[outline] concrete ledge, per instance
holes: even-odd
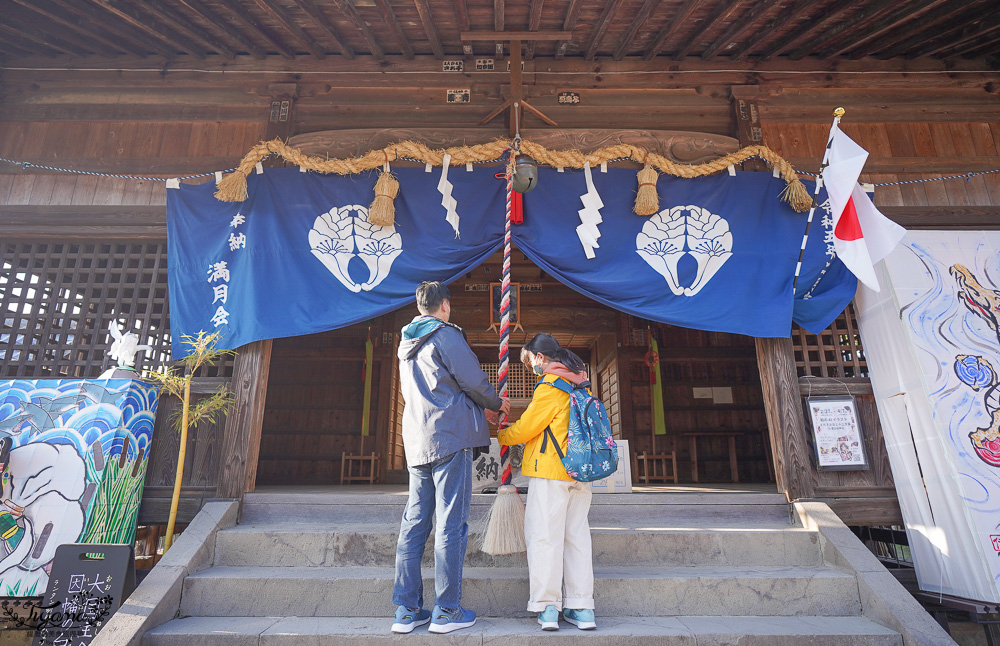
[[[174,618],[177,614],[180,605],[183,582],[186,576],[211,566],[214,560],[215,538],[218,531],[235,526],[238,512],[238,502],[208,502],[192,521],[169,550],[94,639],[91,646],[139,646],[145,632]]]
[[[956,642],[947,633],[882,565],[868,549],[826,504],[815,502],[795,502],[794,507],[795,513],[804,528],[819,532],[821,552],[826,563],[841,570],[856,575],[863,616],[896,631],[902,636],[904,646],[955,646]]]

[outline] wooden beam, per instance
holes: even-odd
[[[804,24],[791,31],[760,55],[759,60],[764,61],[781,53],[793,45],[812,36],[815,31],[828,22],[838,18],[844,12],[854,9],[854,5],[848,2],[842,2],[829,7],[823,7],[820,11]],[[815,3],[809,2],[806,7],[815,7]]]
[[[543,4],[543,0],[530,0],[528,32],[537,32],[540,26]],[[527,41],[525,52],[525,59],[530,61],[534,59],[535,41]]]
[[[249,39],[237,30],[229,27],[224,20],[199,0],[176,0],[181,4],[206,20],[215,31],[216,36],[226,39],[237,47],[242,49],[258,60],[263,60],[266,56],[265,52]]]
[[[909,156],[898,156],[878,157],[870,156],[866,162],[862,173],[867,174],[930,173],[945,175],[956,175],[991,170],[1000,168],[1000,156],[929,157]],[[820,158],[793,157],[787,159],[796,169],[810,172],[818,170]]]
[[[795,4],[781,9],[777,15],[761,29],[755,31],[752,36],[741,45],[729,52],[733,61],[743,60],[756,48],[762,44],[767,42],[787,26],[789,17],[799,15],[816,4],[811,0],[798,0]]]
[[[930,206],[926,207],[910,206],[878,206],[879,210],[886,216],[908,229],[988,230],[1000,230],[1000,206]]]
[[[901,7],[895,2],[889,4],[883,10],[895,7],[900,7],[884,15],[862,31],[858,27],[883,12],[873,9],[867,17],[862,17],[865,12],[859,12],[846,21],[833,27],[820,42],[800,48],[799,52],[819,52],[818,57],[822,59],[828,59],[841,54],[895,29],[909,21],[945,2],[952,2],[952,0],[921,0],[916,3]],[[839,45],[834,44],[829,50],[824,51],[824,47],[839,40],[844,36],[848,37]],[[795,61],[797,52],[793,52],[790,57]]]
[[[158,0],[144,0],[147,10],[153,12],[180,33],[192,38],[194,42],[204,45],[208,51],[213,51],[230,60],[235,58],[235,52],[217,38],[205,32],[183,16],[179,16],[172,7],[167,7]]]
[[[951,27],[944,25],[935,30],[935,37],[942,37],[960,30],[968,24],[966,16],[981,15],[983,8],[974,4],[966,7],[954,3],[930,12],[918,19],[910,22],[889,34],[885,34],[877,41],[853,51],[849,58],[856,60],[878,52],[880,56],[888,58],[913,47],[914,42],[922,42],[921,32],[947,21],[951,23]]]
[[[344,57],[350,60],[354,59],[355,55],[353,51],[339,31],[330,21],[317,4],[312,0],[294,0],[294,2],[314,20],[317,26],[323,30],[334,42]]]
[[[156,240],[166,240],[166,227],[165,206],[118,206],[6,205],[0,207],[0,238],[48,239],[73,238]]]
[[[700,25],[696,28],[693,34],[688,37],[688,42],[679,50],[673,56],[674,60],[679,60],[683,59],[697,43],[698,39],[716,26],[719,22],[724,20],[731,16],[742,4],[738,2],[722,2],[711,16],[702,21]]]
[[[177,50],[164,44],[160,39],[150,39],[146,33],[133,33],[133,28],[130,24],[115,17],[109,21],[106,13],[99,10],[89,4],[84,4],[74,0],[50,0],[54,5],[68,14],[74,15],[83,20],[84,24],[102,25],[111,33],[116,40],[126,41],[139,52],[141,57],[146,57],[151,50],[169,59],[176,58]]]
[[[436,29],[434,25],[434,21],[429,4],[426,0],[414,0],[414,4],[426,35],[430,44],[432,52],[437,59],[444,59],[444,54],[443,49]]]
[[[374,0],[375,4],[382,16],[385,22],[393,32],[404,58],[411,61],[414,57],[414,53],[391,7],[388,0]],[[460,2],[464,4],[464,0],[456,0],[456,4]]]
[[[287,47],[282,39],[268,28],[258,24],[257,20],[247,11],[247,8],[238,3],[237,0],[218,0],[228,11],[226,15],[235,19],[249,29],[255,34],[266,41],[281,55],[287,59],[291,60],[295,58],[295,54]]]
[[[730,89],[734,124],[735,124],[734,133],[742,146],[753,145],[762,145],[763,139],[758,101],[759,89],[754,87],[735,86]],[[769,169],[765,161],[758,159],[754,159],[743,163],[743,169],[750,171],[765,171]]]
[[[272,349],[272,340],[265,340],[251,343],[240,347],[234,362],[234,371],[231,384],[235,399],[233,407],[227,415],[222,441],[219,477],[216,496],[224,498],[241,498],[243,494],[254,490],[259,454],[262,427]]]
[[[666,42],[676,31],[678,27],[684,24],[697,7],[701,0],[686,0],[684,4],[680,6],[677,12],[667,26],[660,31],[652,44],[643,57],[645,61],[650,61],[655,57]]]
[[[8,32],[7,38],[13,42],[18,42],[30,45],[32,43],[36,46],[40,46],[49,52],[62,53],[77,56],[87,56],[87,50],[76,47],[58,38],[48,35],[41,31],[24,27],[19,27],[5,23],[0,25],[0,31]]]
[[[0,122],[5,121],[156,121],[169,122],[240,121],[247,122],[260,118],[260,108],[248,102],[247,105],[174,105],[167,104],[155,105],[133,104],[70,104],[66,105],[14,106],[0,110]]]
[[[460,39],[464,42],[487,41],[550,41],[572,38],[574,32],[570,31],[472,31],[460,33]]]
[[[125,52],[144,56],[145,52],[140,53],[124,47],[120,41],[113,41],[102,36],[98,33],[85,29],[78,24],[73,22],[60,12],[47,8],[36,0],[12,0],[17,4],[41,16],[52,23],[63,26],[80,36],[73,36],[64,33],[62,37],[69,42],[81,46],[90,47],[93,51],[112,58],[120,52]],[[94,45],[95,42],[107,46],[102,48]],[[86,40],[81,41],[81,37]]]
[[[522,43],[518,40],[513,40],[509,42],[510,50],[510,91],[511,111],[508,120],[508,133],[511,138],[519,134],[518,126],[521,121],[523,96],[522,75]]]
[[[316,59],[321,60],[325,58],[325,53],[319,43],[311,36],[304,31],[284,9],[272,0],[254,0],[256,5],[262,9],[281,25],[285,29],[298,39],[312,55]]]
[[[156,498],[148,496],[144,490],[138,514],[138,524],[142,525],[157,524],[167,524],[171,502],[171,497]],[[176,522],[181,524],[190,523],[201,508],[204,502],[208,501],[215,496],[214,495],[203,498],[194,498],[182,497],[179,502],[176,518]]]
[[[995,53],[997,43],[1000,43],[1000,36],[993,37],[984,39],[968,47],[957,50],[946,50],[944,58],[950,59],[956,57],[977,57]]]
[[[467,0],[453,0],[453,4],[460,31],[469,31],[471,28],[468,11]]]
[[[801,396],[814,395],[820,396],[827,395],[842,395],[846,393],[853,395],[873,395],[874,391],[870,378],[833,378],[811,377],[800,377],[799,382],[799,391]]]
[[[621,38],[613,54],[613,60],[620,61],[627,54],[632,43],[639,29],[646,24],[649,18],[660,5],[662,0],[645,0],[645,1]]]
[[[730,28],[701,54],[702,60],[709,60],[715,57],[723,48],[727,48],[728,44],[732,43],[752,27],[758,19],[771,10],[776,5],[783,0],[763,0],[753,4],[750,11],[733,22]]]
[[[582,0],[570,0],[563,26],[564,31],[572,32],[576,25],[582,6]],[[557,42],[555,48],[555,60],[561,60],[564,56],[568,47],[571,36]]]
[[[351,0],[334,0],[334,3],[347,18],[365,41],[373,58],[380,63],[386,58],[383,49],[375,39],[371,30],[367,23],[360,15]]]
[[[34,53],[33,51],[19,48],[10,43],[0,39],[0,51],[4,52],[13,56],[19,57],[28,56]]]
[[[494,0],[494,30],[497,32],[503,32],[505,29],[505,0]]]
[[[800,502],[821,502],[827,504],[831,509],[845,524],[862,526],[869,525],[903,525],[903,520],[897,497],[893,496],[885,498],[801,498]]]
[[[584,59],[589,61],[593,59],[597,50],[608,31],[618,9],[621,6],[622,0],[610,0],[598,20],[591,40],[585,52]]]
[[[963,32],[959,37],[954,39],[949,43],[936,44],[928,51],[908,56],[908,58],[915,57],[918,55],[931,55],[948,52],[951,55],[963,53],[979,47],[981,44],[973,43],[970,47],[968,44],[1000,27],[1000,13],[992,17],[977,24],[978,29],[975,33],[967,32]],[[953,49],[965,45],[964,49],[958,50]]]
[[[124,21],[155,39],[161,40],[200,59],[204,59],[208,56],[205,50],[169,29],[158,17],[149,13],[143,14],[135,9],[135,5],[117,0],[89,0],[95,5]]]

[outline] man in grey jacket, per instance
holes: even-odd
[[[461,607],[462,574],[468,536],[468,518],[471,499],[473,450],[491,443],[484,410],[509,412],[509,401],[500,398],[484,373],[461,328],[448,322],[451,314],[450,293],[441,282],[424,282],[416,289],[416,301],[420,315],[403,329],[399,349],[401,393],[404,399],[403,439],[409,477],[409,497],[403,517],[397,546],[393,600],[397,607],[391,632],[408,634],[417,626],[431,622],[430,632],[445,633],[474,625],[476,613]],[[432,613],[423,608],[423,587],[420,565],[435,513],[435,605]]]

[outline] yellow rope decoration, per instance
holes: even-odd
[[[214,196],[221,201],[238,202],[247,199],[247,177],[259,162],[274,153],[286,161],[314,172],[343,175],[354,174],[382,167],[386,163],[402,159],[417,160],[436,166],[442,166],[444,155],[450,155],[452,166],[498,159],[510,148],[511,140],[499,139],[483,144],[434,150],[419,142],[403,141],[350,159],[330,159],[306,155],[278,139],[257,144],[245,156],[235,171],[224,177]],[[654,152],[629,144],[609,146],[585,154],[575,150],[554,151],[525,139],[521,144],[521,151],[539,163],[555,167],[582,168],[587,161],[593,166],[619,159],[629,159],[663,173],[684,178],[702,177],[723,171],[730,166],[758,156],[778,170],[787,185],[780,197],[799,212],[808,211],[812,198],[790,164],[779,155],[765,146],[759,145],[748,146],[718,159],[697,165],[679,164]]]

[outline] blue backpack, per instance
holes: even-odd
[[[570,395],[570,414],[567,451],[564,455],[550,427],[546,427],[542,446],[540,452],[545,453],[548,441],[551,440],[569,476],[576,481],[591,482],[605,478],[617,471],[618,461],[617,445],[613,437],[607,412],[600,400],[588,392],[589,382],[574,385],[559,377],[553,382],[540,382],[535,387],[544,384],[557,388]]]

